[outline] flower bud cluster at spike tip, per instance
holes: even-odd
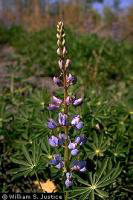
[[[63,22],[59,22],[57,25],[57,47],[58,45],[57,53],[59,56],[64,57],[65,54],[67,53],[65,45],[65,38],[64,27]]]

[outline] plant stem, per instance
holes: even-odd
[[[65,143],[64,158],[64,165],[65,171],[68,171],[68,163],[69,159],[68,144],[68,126],[64,126],[64,130],[66,137]],[[63,80],[64,84],[64,114],[68,115],[68,107],[66,101],[67,96],[68,96],[67,88],[66,79],[66,74],[67,76],[66,71],[64,68],[64,75],[63,73],[64,82]],[[68,200],[68,192],[66,192],[65,195],[65,200]]]
[[[35,170],[35,173],[39,186],[43,193],[43,189],[39,180],[38,175]]]

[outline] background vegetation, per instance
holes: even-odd
[[[36,142],[40,145],[41,141],[46,141],[46,137],[50,134],[46,126],[49,115],[47,108],[51,93],[61,95],[61,91],[54,86],[52,82],[52,77],[58,74],[56,48],[56,21],[62,16],[66,26],[68,54],[72,61],[71,72],[78,77],[79,84],[72,89],[79,95],[84,97],[84,103],[80,110],[85,123],[84,132],[88,139],[88,145],[84,148],[88,155],[89,169],[89,173],[95,169],[95,161],[108,157],[113,168],[119,162],[122,169],[120,174],[113,185],[104,187],[110,196],[106,199],[119,200],[132,199],[133,187],[132,188],[133,168],[132,150],[133,140],[133,83],[133,62],[132,55],[133,51],[132,34],[132,29],[133,17],[132,6],[125,12],[120,13],[116,3],[114,9],[108,8],[104,8],[104,15],[100,16],[97,12],[92,9],[91,2],[84,1],[84,3],[80,1],[67,2],[57,1],[53,4],[48,1],[44,7],[45,12],[39,10],[44,8],[39,7],[38,1],[34,0],[31,8],[30,3],[22,7],[22,3],[16,4],[18,13],[15,14],[18,18],[10,18],[14,16],[12,11],[7,10],[2,12],[4,17],[0,26],[0,45],[1,49],[0,58],[0,140],[1,163],[0,168],[0,192],[9,192],[38,191],[34,184],[35,177],[33,171],[27,172],[28,177],[20,178],[18,177],[27,173],[23,170],[18,170],[17,176],[13,176],[18,165],[18,159],[23,161],[25,149],[21,150],[24,144],[29,151],[30,155],[36,143],[36,150],[41,157],[36,161],[40,179],[47,180],[49,177],[57,183],[58,179],[54,170],[50,172],[48,169],[46,154],[50,153],[47,144],[41,146],[41,153],[39,152]],[[113,29],[117,25],[117,31]],[[32,8],[35,12],[30,12]]]

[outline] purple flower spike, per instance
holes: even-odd
[[[73,184],[72,180],[66,179],[65,183],[66,187],[67,188],[68,188],[73,185]]]
[[[66,78],[67,82],[68,85],[72,85],[76,83],[77,81],[76,77],[71,75],[70,73]]]
[[[52,119],[49,119],[48,122],[48,128],[51,129],[55,129],[57,126],[56,122]]]
[[[53,77],[53,80],[56,85],[60,87],[63,85],[61,80],[57,77]]]
[[[65,126],[67,125],[67,118],[68,118],[66,114],[59,113],[59,117],[58,120],[60,125]]]
[[[76,148],[77,144],[76,143],[72,143],[70,142],[68,146],[68,147],[70,150],[74,150]]]
[[[77,155],[79,150],[78,149],[74,149],[71,151],[71,155],[76,156]]]
[[[86,171],[86,161],[80,160],[82,161],[74,160],[72,164],[72,165],[71,169],[74,170],[83,172]]]
[[[62,100],[54,96],[52,98],[52,103],[59,106],[60,104],[61,106]]]
[[[48,109],[48,110],[52,110],[50,111],[55,110],[59,109],[59,106],[54,104],[49,104]]]
[[[86,141],[86,136],[85,138],[84,134],[80,134],[82,135],[76,137],[75,142],[77,144],[83,145]]]
[[[53,147],[57,147],[59,142],[58,138],[54,136],[50,136],[52,137],[48,139],[49,144]]]
[[[82,104],[83,100],[84,99],[81,98],[74,100],[73,104],[74,106],[78,106]]]

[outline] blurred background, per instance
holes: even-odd
[[[0,0],[0,23],[9,27],[14,24],[23,26],[26,30],[31,31],[35,31],[43,29],[45,27],[51,27],[56,24],[59,19],[63,20],[66,26],[71,27],[75,30],[82,32],[96,33],[101,36],[111,36],[114,38],[119,38],[123,39],[128,38],[132,35],[132,31],[133,5],[133,0]]]

